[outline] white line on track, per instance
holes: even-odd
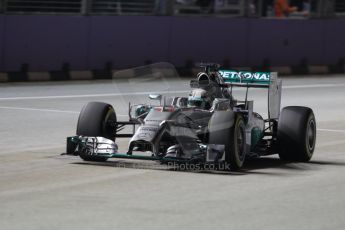
[[[329,129],[317,129],[318,131],[331,132],[345,133],[345,130],[341,130]]]
[[[329,87],[327,88],[332,87],[330,88],[335,87],[341,87],[345,86],[345,84],[311,84],[309,85],[287,85],[283,86],[283,89],[290,89],[307,88],[320,88]]]
[[[49,109],[43,109],[33,108],[17,107],[9,107],[1,106],[0,109],[18,110],[34,111],[45,112],[50,112],[67,113],[76,114],[80,112],[74,111],[63,110]]]
[[[33,111],[44,112],[55,112],[59,113],[74,114],[78,114],[81,112],[77,111],[60,110],[52,109],[44,109],[34,108],[18,107],[12,107],[0,106],[0,109],[17,110]],[[122,117],[128,116],[129,115],[117,114],[117,116]]]
[[[66,95],[44,96],[34,96],[10,97],[6,97],[0,98],[0,101],[17,100],[25,100],[46,99],[57,99],[74,98],[78,98],[99,97],[110,97],[121,96],[142,95],[147,95],[153,92],[129,92],[127,93],[118,93],[96,94],[92,94],[70,95]],[[308,88],[315,88],[336,87],[341,87],[345,86],[345,84],[311,84],[309,85],[293,85],[283,86],[284,89],[289,89]],[[162,94],[166,94],[183,93],[189,92],[189,90],[180,90],[176,91],[155,91],[154,93]]]
[[[74,98],[78,98],[97,97],[107,97],[122,96],[141,95],[147,95],[154,92],[132,92],[128,93],[118,93],[98,94],[94,94],[74,95],[69,95],[49,96],[32,96],[26,97],[12,97],[0,98],[0,101],[13,100],[21,100],[40,99],[55,99]],[[181,90],[183,91],[173,91],[169,92],[165,91],[156,91],[153,93],[162,94],[168,94],[181,93],[190,92],[186,90]]]

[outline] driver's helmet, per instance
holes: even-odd
[[[211,106],[212,102],[211,98],[206,90],[198,88],[191,91],[188,98],[188,107],[196,107],[202,109],[209,109]]]
[[[140,105],[136,107],[135,112],[135,116],[137,117],[141,116],[141,115],[146,113],[149,112],[150,108],[150,107],[146,105]]]

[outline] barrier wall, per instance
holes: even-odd
[[[337,62],[337,60],[341,58],[344,59],[345,57],[345,20],[333,20],[329,21],[325,21],[325,25],[323,30],[325,38],[324,43],[324,62],[329,64]]]
[[[153,62],[165,61],[169,61],[171,25],[171,18],[167,17],[132,16],[132,17],[123,16],[119,17],[109,16],[100,16],[98,17],[90,17],[89,25],[88,56],[88,67],[92,69],[100,68],[104,67],[104,63],[111,62],[115,68],[119,68],[142,65],[149,60]]]
[[[248,64],[249,66],[261,64],[265,58],[269,59],[272,66],[286,65],[298,65],[305,58],[310,64],[326,64],[323,55],[325,46],[324,41],[323,26],[325,22],[317,20],[290,20],[286,21],[278,20],[271,20],[263,21],[250,21],[249,26],[249,33],[250,37],[248,49]]]
[[[3,60],[5,55],[4,50],[5,44],[4,46],[4,41],[3,41],[5,37],[5,25],[4,27],[5,23],[4,16],[2,15],[0,15],[0,71],[5,69],[4,66],[4,60]]]
[[[135,16],[78,16],[0,15],[0,72],[19,71],[25,63],[30,71],[43,71],[60,70],[65,63],[73,70],[103,69],[108,62],[113,68],[126,68],[132,66],[142,65],[148,62],[155,62],[164,61],[171,62],[180,68],[187,63],[205,61],[227,63],[233,66],[260,66],[264,65],[279,66],[289,66],[304,63],[311,65],[326,65],[337,64],[345,55],[345,20],[336,19],[332,20],[290,20],[254,19],[175,17]]]
[[[30,69],[35,71],[42,70],[50,70],[61,69],[62,63],[67,62],[76,69],[83,69],[87,68],[87,53],[89,30],[89,19],[85,17],[45,16],[24,16],[5,16],[5,30],[3,47],[4,56],[3,61],[5,71],[15,71],[20,69],[23,63],[27,63]]]

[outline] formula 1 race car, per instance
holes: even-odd
[[[219,165],[228,164],[231,170],[239,170],[247,158],[278,154],[282,160],[306,162],[310,160],[314,151],[316,139],[316,123],[313,110],[307,107],[295,106],[290,106],[280,109],[282,81],[277,78],[277,73],[238,71],[221,69],[218,64],[202,64],[204,71],[199,73],[196,79],[191,80],[190,85],[192,89],[188,97],[164,97],[159,94],[149,94],[150,99],[159,101],[160,105],[142,104],[129,106],[129,121],[117,121],[116,113],[112,105],[100,102],[90,102],[83,107],[80,113],[75,136],[67,138],[67,154],[80,156],[84,161],[104,161],[110,158],[120,158],[146,160],[155,160],[163,163],[194,164],[204,165],[208,164]],[[266,89],[268,93],[268,111],[266,120],[259,114],[253,111],[253,100],[248,100],[248,92],[249,88],[257,88]],[[116,138],[131,138],[126,151],[120,152],[115,142]],[[237,87],[244,87],[246,97],[242,100],[238,100],[233,97],[233,90]],[[130,128],[132,132],[122,133]]]

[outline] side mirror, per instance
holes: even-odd
[[[162,95],[158,94],[150,94],[149,97],[149,99],[154,100],[159,100],[160,101],[160,105],[161,105]]]

